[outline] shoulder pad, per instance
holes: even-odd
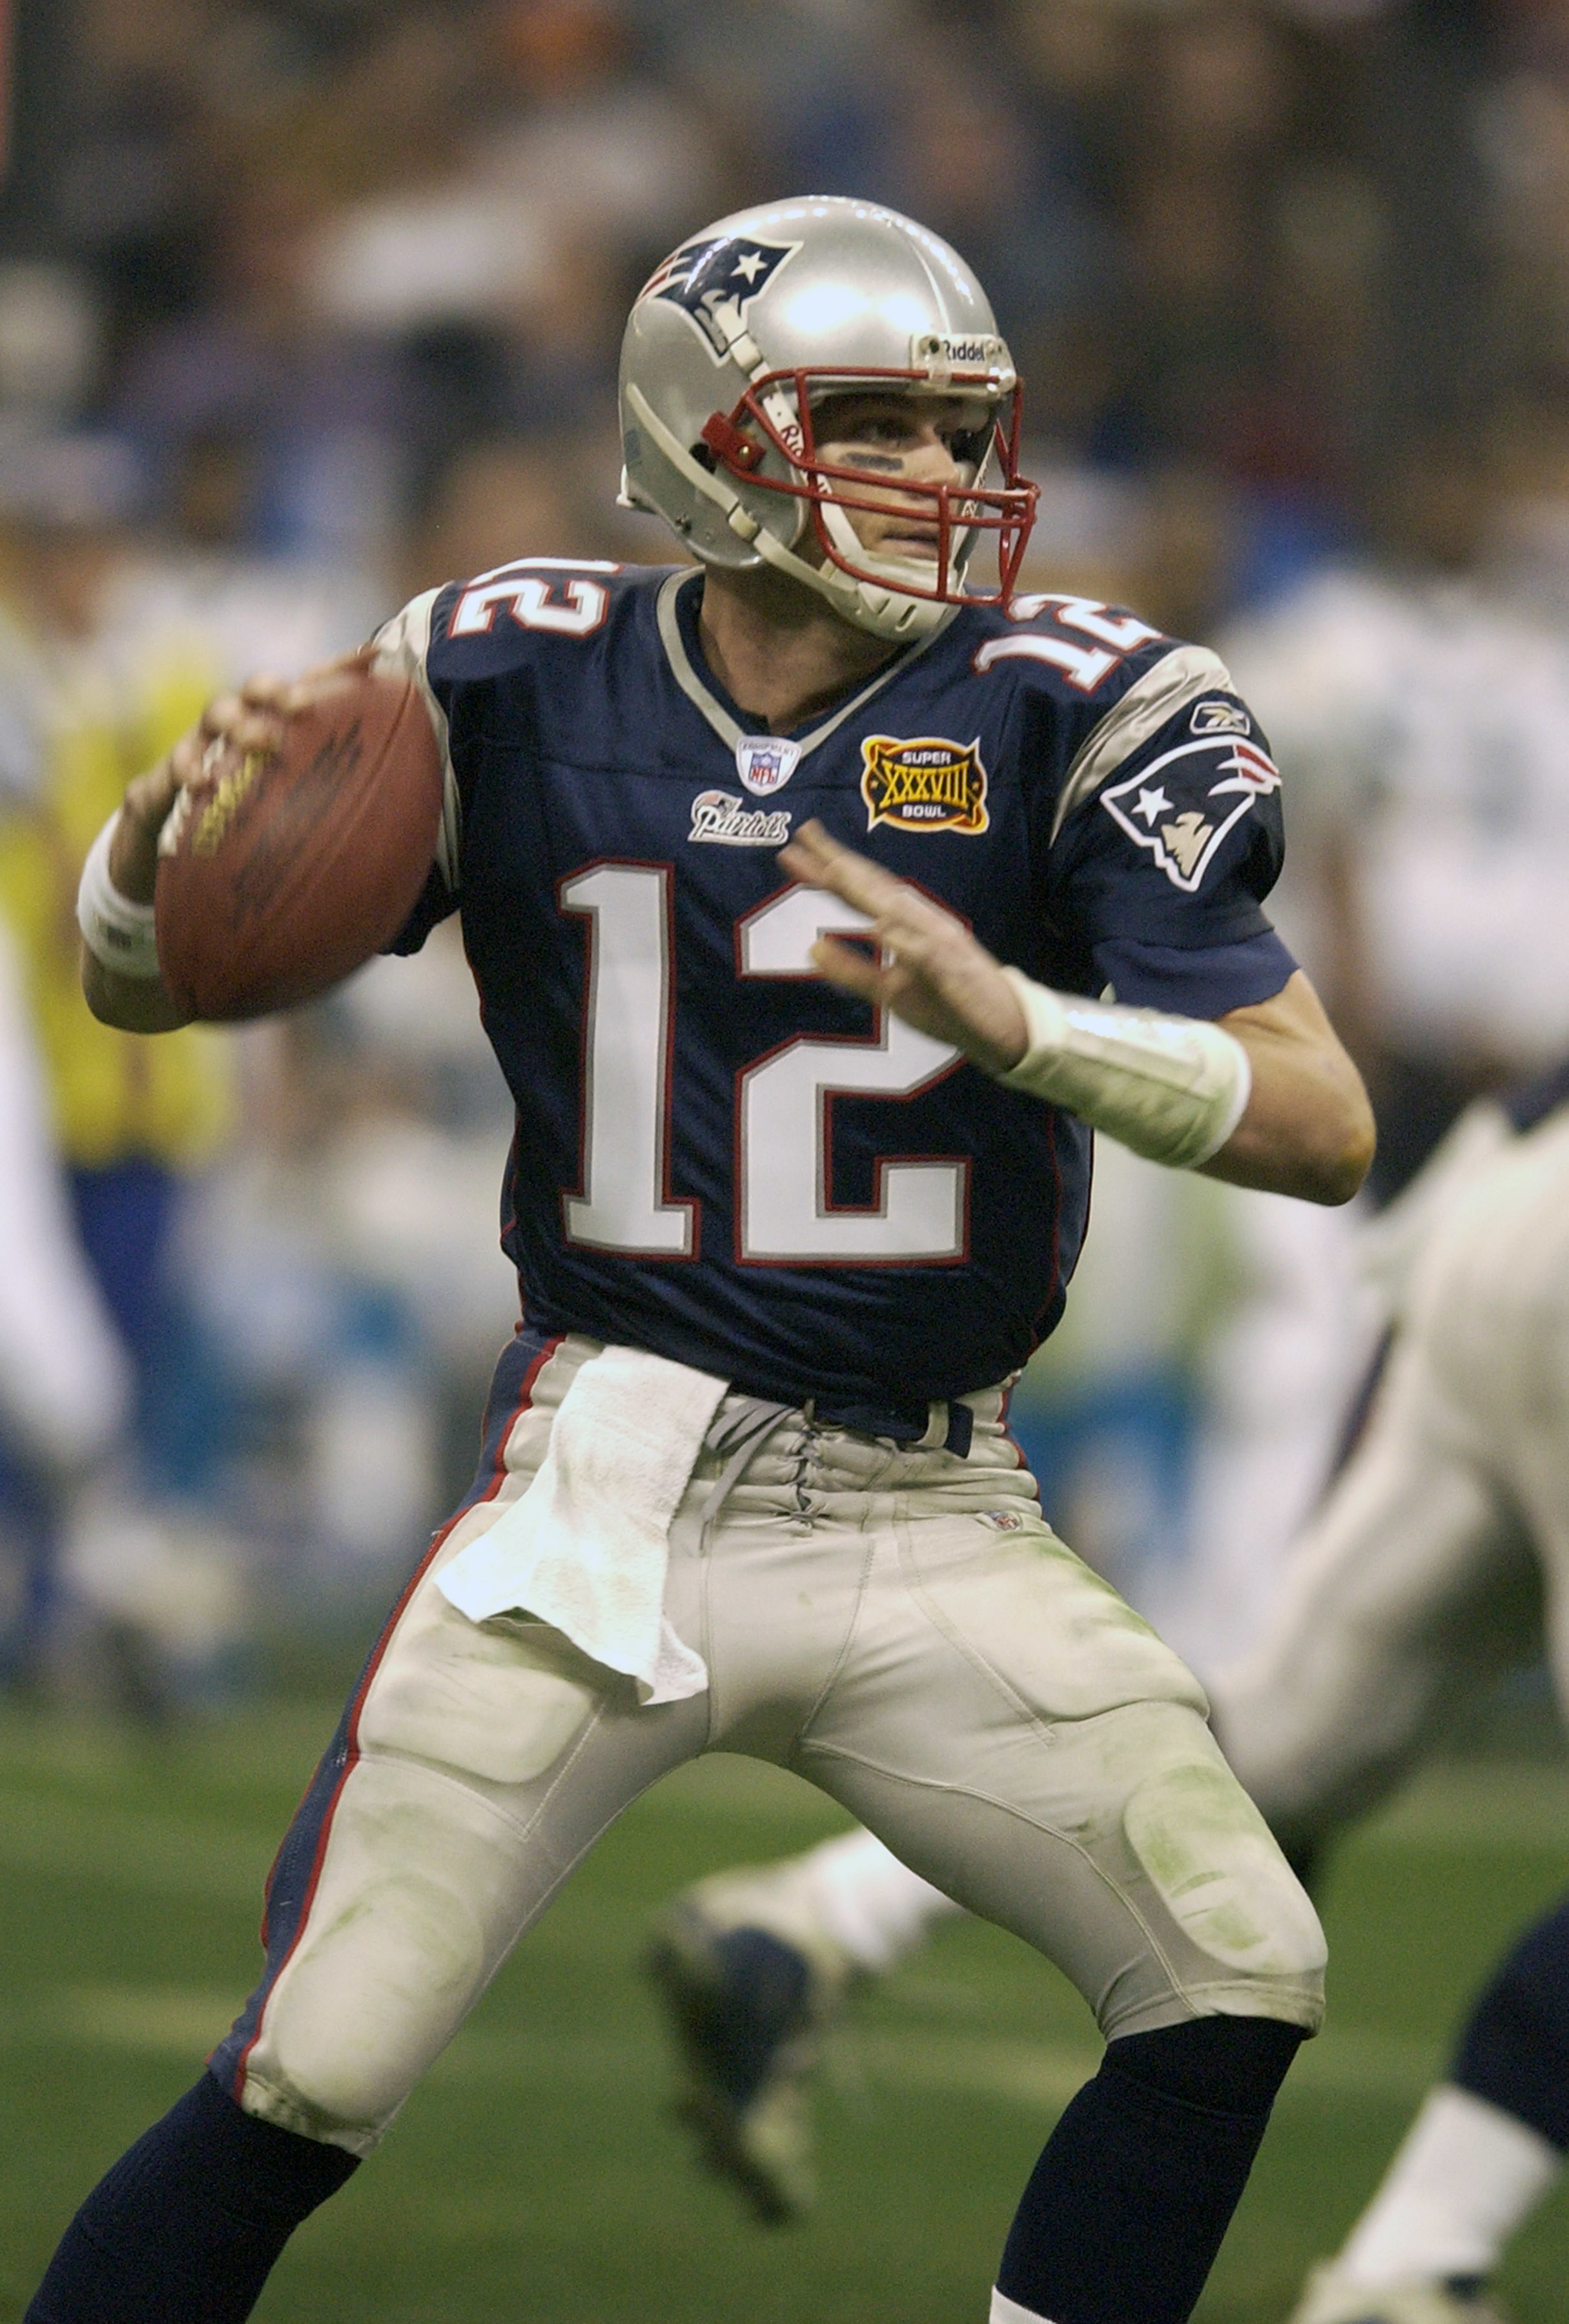
[[[540,557],[516,559],[444,590],[443,641],[495,635],[498,623],[522,631],[575,638],[589,636],[605,623],[611,603],[610,581],[624,570],[613,561]]]
[[[1229,671],[1208,648],[1182,643],[1172,647],[1128,686],[1086,737],[1068,769],[1057,803],[1052,835],[1054,840],[1069,816],[1136,752],[1190,705],[1193,733],[1220,741],[1246,737],[1252,730],[1248,713],[1236,698]]]
[[[448,715],[432,689],[428,666],[433,614],[441,594],[433,588],[416,596],[378,631],[372,641],[377,669],[406,678],[416,689],[433,727],[443,767],[444,800],[436,862],[450,893],[457,892],[461,810],[450,753]]]
[[[1009,662],[1020,673],[1051,674],[1081,696],[1094,695],[1135,655],[1144,659],[1149,647],[1169,643],[1158,630],[1131,612],[1082,596],[1055,593],[1020,595],[989,616],[988,634],[972,656],[972,667],[977,677]]]
[[[627,567],[610,560],[540,556],[518,558],[465,580],[450,583],[436,593],[430,634],[430,650],[441,656],[444,670],[454,675],[494,675],[537,640],[583,641],[603,631],[619,603],[644,596],[665,579],[668,568]]]

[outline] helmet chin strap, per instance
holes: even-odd
[[[853,565],[865,568],[879,582],[886,579],[889,593],[921,607],[934,602],[925,597],[911,597],[899,585],[913,581],[929,587],[937,571],[937,558],[882,557],[863,545],[844,510],[831,498],[819,503],[824,525],[841,554]],[[963,583],[963,567],[959,558],[950,557],[946,586],[956,595]],[[873,589],[874,584],[863,581],[852,583],[863,590]],[[937,611],[949,610],[939,604]]]
[[[852,576],[829,563],[814,565],[798,556],[761,528],[753,546],[768,563],[800,580],[826,599],[842,616],[862,630],[901,643],[931,635],[957,609],[938,600],[909,595],[896,586],[900,572],[891,560],[877,561],[860,552],[865,563],[873,569],[883,561],[891,576],[887,587]],[[925,576],[928,567],[906,567],[907,576]]]
[[[863,549],[842,510],[830,502],[823,503],[825,520],[841,550],[874,571],[887,571],[887,586],[856,578],[828,562],[817,566],[799,557],[766,529],[743,503],[737,491],[722,476],[703,467],[655,411],[635,383],[627,383],[626,403],[663,455],[697,493],[721,509],[731,530],[764,561],[809,586],[856,627],[900,643],[929,636],[955,609],[938,600],[910,595],[898,586],[900,579],[925,578],[931,568],[914,560],[877,559]]]

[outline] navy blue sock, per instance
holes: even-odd
[[[349,2153],[249,2116],[207,2074],[115,2163],[84,2202],[63,2237],[23,2324],[243,2324],[291,2231],[358,2167]]]
[[[1216,2015],[1111,2042],[1097,2075],[1075,2096],[1041,2154],[1010,2230],[997,2281],[1003,2296],[1052,2324],[1187,2324],[1244,2186],[1278,2090],[1302,2037],[1301,2029],[1272,2019]]]
[[[1511,1952],[1475,2006],[1461,2039],[1451,2078],[1455,2084],[1518,2118],[1561,2150],[1569,2152],[1569,1900],[1564,1900],[1530,1930]]]

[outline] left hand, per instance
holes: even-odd
[[[180,789],[199,781],[208,748],[217,742],[244,752],[272,752],[281,745],[288,715],[309,704],[317,687],[369,659],[372,649],[366,646],[338,657],[292,679],[260,673],[208,703],[198,720],[152,768],[129,784],[110,851],[109,875],[119,893],[136,903],[152,903],[155,895],[159,837]]]
[[[812,961],[830,982],[878,1008],[888,1008],[919,1031],[959,1048],[986,1074],[1002,1074],[1019,1062],[1029,1043],[1023,1009],[996,962],[957,918],[866,857],[838,844],[816,819],[808,822],[780,853],[781,868],[804,883],[827,891],[866,913],[873,924],[867,933],[882,955],[876,962],[839,938],[823,936],[812,946]]]

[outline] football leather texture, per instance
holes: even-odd
[[[154,899],[157,947],[162,981],[180,1007],[200,1020],[233,1022],[297,1006],[329,990],[389,944],[410,916],[435,858],[442,808],[444,770],[429,713],[413,682],[363,662],[323,675],[285,718],[282,745],[272,752],[242,752],[227,742],[209,744],[198,778],[182,789],[162,835]]]

